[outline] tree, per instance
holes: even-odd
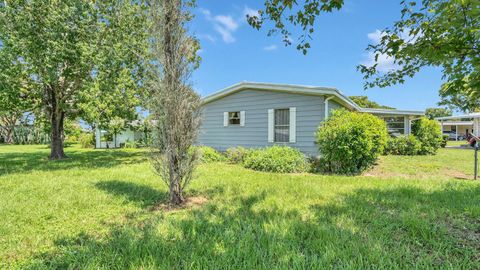
[[[442,93],[446,96],[455,96],[459,93],[465,92],[472,98],[477,100],[480,96],[480,5],[478,0],[424,0],[422,1],[402,1],[401,19],[394,23],[394,27],[385,29],[378,44],[369,45],[368,50],[374,54],[376,63],[372,66],[359,65],[359,69],[364,75],[366,88],[377,86],[384,87],[404,82],[406,77],[412,77],[423,68],[428,66],[441,67],[443,75],[447,82],[442,87]],[[396,68],[382,74],[377,69],[379,56],[387,57],[394,60]]]
[[[427,108],[425,112],[425,115],[428,119],[433,120],[438,117],[452,116],[452,112],[450,109],[446,108]]]
[[[379,44],[369,45],[367,49],[376,56],[374,66],[359,65],[358,69],[364,74],[365,88],[377,87],[385,87],[404,82],[406,77],[412,77],[419,72],[422,68],[430,66],[442,68],[443,77],[447,82],[442,86],[441,95],[447,103],[450,99],[454,104],[463,110],[472,110],[471,104],[480,99],[480,5],[478,0],[414,0],[408,1],[402,0],[401,19],[394,23],[392,28],[388,28],[384,30]],[[310,36],[314,31],[316,19],[323,12],[331,12],[339,9],[343,6],[344,0],[305,0],[301,1],[283,0],[265,0],[265,8],[259,11],[257,16],[247,16],[249,24],[258,29],[262,27],[266,21],[273,21],[273,26],[269,31],[269,35],[280,32],[286,45],[291,45],[291,32],[288,28],[288,24],[298,27],[302,30],[297,48],[306,54],[310,46],[309,42]],[[379,59],[392,58],[395,64],[395,68],[385,73],[377,70]],[[456,102],[463,100],[467,102]]]
[[[388,106],[381,105],[376,102],[369,100],[367,96],[350,96],[349,98],[354,101],[357,105],[363,108],[370,108],[389,109],[396,109]]]
[[[145,118],[139,119],[131,122],[129,126],[132,130],[140,132],[144,135],[143,136],[142,140],[145,145],[150,145],[151,143],[150,135],[152,132],[154,128],[154,123],[152,120],[152,113]]]
[[[258,11],[258,15],[247,15],[248,23],[256,29],[260,29],[266,21],[272,21],[274,25],[268,32],[269,36],[279,32],[282,36],[283,40],[286,45],[292,45],[292,33],[287,24],[300,27],[302,34],[297,38],[298,40],[297,49],[306,54],[311,46],[309,41],[310,41],[315,28],[316,19],[320,14],[322,12],[332,12],[339,9],[343,6],[344,2],[343,0],[306,0],[302,1],[284,0],[265,0],[265,8]]]
[[[120,132],[124,131],[126,127],[125,122],[125,120],[119,117],[113,117],[115,118],[111,119],[106,127],[107,131],[111,134],[113,135],[114,147],[115,148],[117,147],[117,143],[116,145],[117,140],[117,136]]]
[[[18,63],[14,59],[13,55],[2,49],[3,47],[0,42],[0,71],[0,97],[0,136],[4,138],[6,143],[10,144],[14,142],[12,137],[14,128],[28,108],[28,105],[25,101],[25,97],[28,91],[25,87],[28,78],[22,71]]]
[[[51,148],[50,159],[65,159],[63,140],[65,118],[82,116],[86,109],[85,104],[94,99],[102,100],[111,96],[106,94],[111,90],[107,87],[118,83],[120,77],[126,77],[136,82],[133,86],[140,86],[138,82],[141,77],[144,44],[146,40],[145,26],[146,6],[140,1],[115,1],[111,0],[101,1],[88,0],[50,1],[11,0],[0,3],[0,40],[3,45],[2,49],[9,53],[31,80],[28,86],[29,90],[28,97],[29,104],[42,110],[35,116],[44,118],[49,121],[51,132]],[[135,91],[135,88],[124,88],[123,91]],[[92,95],[89,89],[96,89],[95,95]]]
[[[188,78],[195,64],[196,54],[199,45],[193,38],[189,37],[184,25],[192,16],[185,10],[193,4],[179,0],[154,0],[152,7],[152,29],[154,62],[160,64],[159,68],[153,68],[155,75],[149,86],[149,94],[151,98],[151,110],[154,116],[155,124],[155,139],[152,146],[151,157],[152,163],[156,171],[169,187],[170,203],[177,206],[184,201],[183,189],[191,182],[197,156],[196,152],[192,147],[197,138],[200,121],[200,98],[188,84]]]
[[[450,83],[448,82],[443,84],[440,90],[440,96],[441,100],[439,103],[439,105],[449,106],[448,107],[453,110],[457,110],[469,113],[476,112],[480,111],[480,99],[477,95],[477,91],[468,87],[468,86],[462,89],[458,89],[457,91],[451,91],[452,87],[450,87]]]

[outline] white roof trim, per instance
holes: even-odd
[[[443,122],[441,123],[445,126],[453,126],[457,125],[464,126],[470,126],[474,124],[473,121],[454,121],[450,122]]]
[[[387,109],[367,108],[361,108],[360,111],[368,113],[377,114],[396,115],[413,115],[422,116],[426,114],[422,111],[407,110]]]
[[[437,120],[451,120],[467,118],[480,118],[480,113],[472,113],[468,114],[458,115],[452,116],[442,117],[434,118]]]
[[[224,97],[239,91],[250,89],[251,90],[260,90],[282,92],[301,94],[318,95],[322,96],[327,95],[335,97],[335,99],[348,108],[358,111],[376,114],[414,115],[424,115],[424,111],[396,110],[377,109],[363,108],[359,107],[356,103],[342,93],[336,88],[298,85],[265,83],[251,82],[240,82],[204,97],[202,100],[204,105],[206,104]]]

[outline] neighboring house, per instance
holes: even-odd
[[[99,149],[102,148],[116,148],[123,147],[127,141],[132,142],[140,140],[143,136],[143,132],[134,131],[128,128],[116,135],[116,145],[114,145],[114,141],[115,137],[113,135],[109,136],[105,136],[109,133],[105,130],[101,130],[97,128],[95,131],[95,136],[96,144],[95,148]],[[104,139],[107,137],[111,138],[108,140]]]
[[[99,149],[102,148],[116,148],[123,147],[126,142],[133,142],[145,139],[145,134],[141,131],[135,131],[128,127],[123,131],[116,135],[116,144],[114,144],[115,136],[107,131],[102,130],[97,127],[95,130],[95,139],[96,143],[95,148]],[[140,120],[136,120],[129,123],[129,125],[134,127],[140,125]]]
[[[472,133],[476,136],[480,136],[480,113],[471,113],[467,114],[452,116],[434,118],[439,121],[440,121],[442,129],[442,133],[449,133],[454,134],[456,140],[463,139],[468,137],[468,134]]]
[[[371,113],[385,120],[390,133],[396,135],[410,133],[412,120],[424,115],[423,111],[415,111],[361,108],[338,90],[334,88],[262,83],[242,82],[212,94],[203,99],[203,120],[198,142],[201,145],[210,146],[220,151],[224,151],[231,147],[242,146],[248,148],[263,147],[275,145],[287,145],[296,148],[309,155],[317,155],[318,151],[315,142],[315,133],[320,124],[328,117],[332,110],[343,108],[354,111]]]

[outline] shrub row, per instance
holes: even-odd
[[[413,135],[409,135],[407,136],[401,136],[394,138],[390,138],[385,149],[385,154],[388,155],[418,155],[421,149],[421,142]]]
[[[226,159],[222,156],[223,155],[214,149],[215,148],[204,146],[198,146],[197,149],[199,156],[200,161],[203,163],[207,163],[224,161]]]
[[[206,163],[223,161],[227,161],[234,164],[241,164],[246,168],[261,171],[283,173],[294,173],[305,172],[309,170],[309,163],[304,154],[298,150],[287,146],[275,146],[257,149],[248,149],[241,147],[230,148],[226,151],[224,156],[213,148],[204,146],[201,146],[196,148],[199,153],[201,162]]]
[[[223,155],[210,147],[198,147],[201,161],[206,163],[210,162],[227,161],[231,163],[242,164],[244,167],[260,171],[286,173],[305,172],[311,169],[322,172],[341,174],[357,174],[362,172],[374,165],[377,159],[382,153],[396,155],[423,155],[434,154],[441,145],[443,140],[439,126],[436,121],[423,118],[416,121],[412,129],[412,135],[389,138],[386,123],[379,118],[371,114],[338,110],[337,109],[328,120],[323,122],[316,134],[316,141],[321,157],[312,164],[306,159],[305,155],[298,150],[287,146],[276,146],[258,149],[246,149],[242,147],[230,148]]]
[[[440,147],[445,147],[449,136],[442,136],[440,127],[436,121],[425,118],[422,118],[417,120],[412,127],[412,134],[407,136],[398,136],[400,137],[390,139],[385,150],[385,154],[398,155],[434,155]]]
[[[308,171],[309,166],[304,154],[298,150],[290,147],[282,146],[267,147],[269,148],[250,150],[244,158],[243,165],[247,168],[260,171],[284,173],[296,173]]]

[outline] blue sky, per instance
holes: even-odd
[[[202,59],[201,67],[193,73],[192,82],[195,89],[204,96],[241,81],[281,83],[335,87],[347,95],[367,95],[370,99],[382,104],[402,109],[423,110],[428,107],[435,107],[439,100],[438,91],[441,84],[441,74],[438,69],[430,68],[424,70],[412,79],[408,79],[405,84],[382,89],[363,90],[362,74],[355,69],[359,63],[368,63],[371,59],[365,49],[367,45],[377,39],[381,30],[392,25],[400,16],[400,1],[370,0],[347,0],[343,10],[329,14],[322,14],[317,23],[316,31],[311,42],[312,47],[306,56],[291,46],[285,48],[280,36],[267,37],[266,30],[257,31],[246,24],[245,13],[261,8],[264,1],[244,0],[197,0],[198,7],[193,10],[196,16],[189,26],[190,30],[200,39],[202,48],[200,52]],[[384,69],[392,68],[392,62],[385,58],[382,65]]]

